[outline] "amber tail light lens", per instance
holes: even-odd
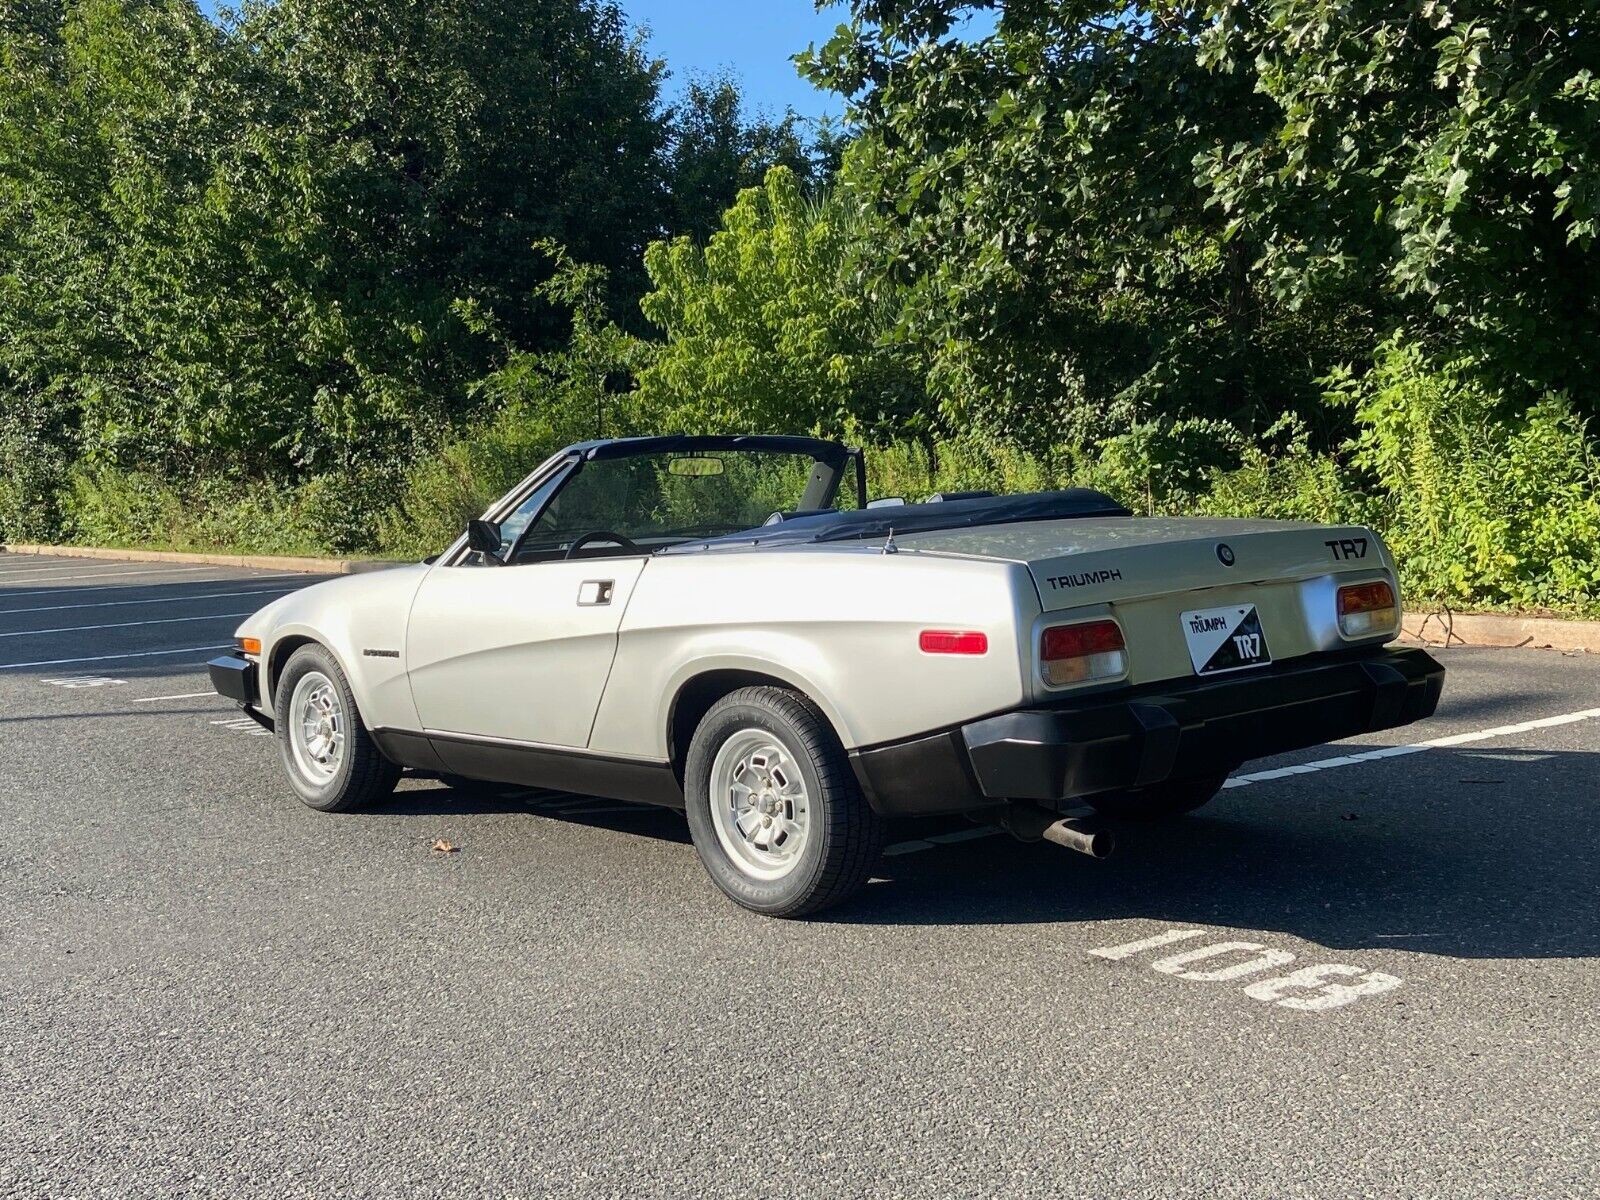
[[[1046,628],[1041,635],[1040,652],[1041,672],[1045,681],[1052,686],[1072,685],[1120,677],[1127,672],[1127,655],[1122,631],[1114,620],[1103,620]]]
[[[1340,587],[1337,594],[1337,608],[1340,631],[1346,638],[1357,638],[1396,631],[1399,621],[1399,612],[1394,590],[1386,580]]]

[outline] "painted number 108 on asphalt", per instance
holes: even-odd
[[[1220,941],[1166,955],[1149,963],[1151,970],[1185,980],[1216,983],[1242,980],[1272,972],[1271,977],[1255,979],[1242,989],[1252,999],[1299,1011],[1319,1012],[1341,1007],[1363,997],[1390,991],[1402,984],[1400,977],[1339,963],[1315,964],[1284,973],[1277,973],[1296,959],[1291,952],[1244,941]],[[1204,930],[1172,930],[1165,933],[1116,946],[1088,950],[1090,955],[1115,961],[1204,936]]]

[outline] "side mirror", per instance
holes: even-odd
[[[468,523],[467,535],[469,548],[486,556],[496,556],[504,545],[499,526],[493,522],[475,518]]]

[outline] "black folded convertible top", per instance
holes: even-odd
[[[882,538],[890,533],[901,534],[1050,519],[1070,519],[1132,515],[1129,511],[1104,494],[1090,489],[1078,488],[1067,490],[842,511],[794,518],[775,524],[703,541],[681,544],[664,549],[661,553],[678,553],[730,545],[784,546]]]

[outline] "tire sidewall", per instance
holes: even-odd
[[[696,848],[712,879],[742,905],[762,913],[786,912],[811,892],[825,865],[833,806],[839,799],[827,791],[808,744],[807,732],[774,708],[759,703],[741,702],[713,708],[694,735],[686,762],[685,777],[686,814]],[[759,728],[778,737],[790,751],[806,786],[810,807],[806,844],[795,867],[778,880],[758,880],[746,874],[724,848],[717,833],[711,811],[710,774],[718,750],[729,737],[748,728]]]
[[[274,711],[278,748],[281,762],[292,786],[303,801],[312,808],[327,811],[338,808],[344,801],[355,766],[355,735],[361,719],[346,678],[331,654],[320,646],[308,645],[295,651],[277,682],[274,699]],[[345,750],[337,770],[328,780],[319,783],[306,778],[296,761],[290,742],[293,719],[289,711],[296,686],[303,677],[314,670],[330,680],[338,693],[347,724]]]

